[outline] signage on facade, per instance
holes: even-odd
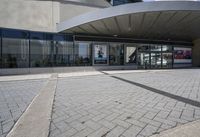
[[[107,45],[94,45],[94,64],[107,64]]]
[[[182,63],[192,63],[192,52],[191,48],[187,48],[175,47],[174,50],[174,63],[179,63],[177,64]]]

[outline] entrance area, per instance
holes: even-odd
[[[74,57],[74,61],[77,66],[113,66],[117,67],[118,66],[120,67],[125,66],[126,68],[133,69],[169,69],[177,66],[178,65],[182,66],[186,64],[191,64],[191,47],[186,47],[173,45],[155,44],[130,43],[114,42],[104,42],[80,41],[76,41],[73,49]]]
[[[168,46],[164,45],[163,46],[159,45],[139,45],[138,48],[138,68],[143,69],[153,69],[168,68],[172,68],[172,61],[173,57],[172,46]]]
[[[138,67],[142,69],[149,69],[150,67],[150,58],[148,57],[150,57],[149,53],[139,53],[138,56]]]
[[[155,53],[151,53],[151,68],[156,69],[162,68],[162,64],[161,53],[159,53],[153,52]]]

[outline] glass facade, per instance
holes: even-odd
[[[142,44],[142,42],[119,42],[122,40],[116,39],[119,41],[113,42],[112,40],[106,39],[105,41],[99,42],[95,41],[95,38],[89,41],[83,40],[76,41],[72,35],[66,34],[60,34],[36,32],[24,31],[8,29],[0,29],[0,68],[18,68],[41,67],[80,66],[105,65],[134,65],[141,69],[150,69],[171,68],[175,65],[192,64],[192,47],[190,46],[175,44],[158,44],[154,43],[148,44],[149,43]]]
[[[2,68],[20,68],[29,67],[29,45],[28,34],[27,32],[13,31],[9,30],[5,31],[2,30],[1,50],[1,54]]]
[[[123,65],[124,63],[124,46],[123,44],[111,43],[109,47],[109,64],[112,65]]]
[[[153,69],[166,68],[172,68],[172,64],[173,52],[172,47],[174,46],[168,45],[163,45],[153,44],[150,44],[146,45],[138,45],[138,53],[139,51],[138,60],[138,64],[139,68],[145,68],[145,69],[149,68]]]
[[[106,0],[109,2],[114,6],[125,4],[129,3],[142,2],[142,0]]]
[[[51,42],[49,41],[38,39],[31,39],[30,42],[30,61],[31,67],[48,67],[53,66],[53,47]]]
[[[125,64],[136,64],[137,62],[137,48],[135,44],[125,44]]]
[[[59,41],[54,41],[55,48],[54,53],[54,61],[55,59],[54,65],[59,66],[69,66],[73,65],[73,42]]]
[[[80,65],[87,66],[92,64],[91,49],[91,43],[89,42],[77,42],[75,45],[74,51],[75,59],[75,63],[76,65]]]

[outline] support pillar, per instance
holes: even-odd
[[[193,42],[194,46],[193,44],[192,54],[192,58],[193,62],[192,60],[193,64],[193,67],[200,67],[200,39],[198,39],[194,41]]]

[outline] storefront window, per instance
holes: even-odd
[[[192,62],[192,49],[188,47],[174,47],[174,63],[177,64],[191,64]]]
[[[111,45],[110,43],[110,51],[109,49],[110,53],[109,57],[110,65],[123,65],[124,63],[124,52],[123,45],[121,44],[116,44],[112,43]]]
[[[29,41],[26,39],[21,39],[7,38],[3,38],[2,41],[2,60],[3,68],[21,68],[28,67],[29,65]]]
[[[53,43],[43,40],[30,40],[31,49],[30,53],[31,57],[31,67],[41,67],[52,66],[53,60],[52,61],[52,56],[53,54],[51,53],[53,49],[51,49],[53,44]]]
[[[150,45],[151,49],[151,51],[161,51],[161,45],[152,45],[154,44]]]
[[[108,59],[109,55],[108,50],[108,44],[106,43],[94,43],[93,46],[93,58],[94,56],[93,61],[94,65],[107,65],[108,63]]]
[[[148,53],[138,53],[138,62],[139,68],[141,68],[145,69],[150,68],[150,54]]]
[[[75,50],[74,48],[75,52],[74,50],[75,54],[75,64],[78,65],[91,65],[91,45],[90,43],[82,42],[77,42],[75,45]]]
[[[172,68],[172,53],[162,53],[162,67],[165,68]]]
[[[149,51],[150,50],[150,46],[147,44],[139,44],[138,49],[139,53],[141,51]]]
[[[54,53],[55,61],[54,65],[57,66],[65,66],[72,65],[73,63],[73,44],[72,42],[60,41],[54,41],[55,50]]]
[[[136,57],[137,59],[137,49],[135,45],[133,44],[125,44],[125,63],[128,64],[136,64],[136,59],[137,61]]]
[[[172,50],[172,46],[164,45],[162,47],[162,51],[167,52],[171,52]]]
[[[2,67],[5,68],[22,68],[29,67],[29,41],[28,36],[29,36],[27,32],[26,31],[8,30],[3,30],[1,31],[2,35],[2,47],[1,51],[2,55]]]
[[[155,52],[153,53],[151,53],[151,68],[161,68],[162,63],[161,54],[162,53]]]
[[[2,68],[2,47],[1,43],[3,42],[1,42],[2,38],[1,35],[2,37],[1,33],[1,29],[0,31],[0,68]]]

